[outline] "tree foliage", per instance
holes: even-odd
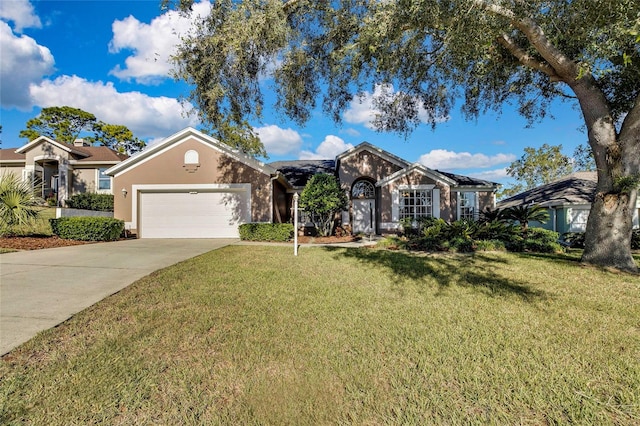
[[[20,132],[19,136],[25,138],[29,141],[33,140],[40,136],[45,136],[60,142],[71,144],[77,139],[82,136],[87,142],[109,147],[119,152],[131,154],[139,151],[145,146],[145,142],[137,138],[133,134],[126,126],[110,124],[97,120],[94,114],[68,106],[43,108],[38,116],[27,121],[26,128]]]
[[[572,159],[562,154],[562,145],[549,145],[545,143],[539,148],[526,147],[521,158],[511,163],[507,170],[508,175],[515,178],[518,183],[512,187],[504,190],[503,195],[512,195],[548,183],[573,172]]]
[[[595,159],[589,146],[584,144],[579,144],[575,149],[573,155],[573,166],[574,170],[579,171],[595,171],[596,169]]]
[[[318,231],[325,237],[332,234],[335,215],[344,210],[348,207],[348,200],[346,195],[335,176],[329,174],[321,173],[313,176],[306,185],[300,196],[300,207],[310,214]]]
[[[636,0],[416,0],[385,1],[345,0],[331,2],[302,0],[213,1],[211,12],[184,41],[175,57],[176,76],[193,85],[192,99],[203,120],[216,126],[225,121],[242,128],[248,121],[260,119],[264,108],[263,83],[269,76],[277,95],[276,107],[298,123],[306,123],[319,105],[338,122],[351,101],[365,90],[376,91],[377,129],[408,133],[425,120],[434,126],[461,100],[462,113],[472,119],[489,110],[499,111],[505,103],[517,104],[521,114],[532,122],[545,116],[553,99],[574,100],[581,108],[598,172],[598,192],[593,207],[598,213],[590,216],[583,261],[633,270],[637,268],[627,248],[631,232],[630,204],[635,203],[637,191],[621,195],[613,186],[620,177],[640,174],[640,52],[640,3]],[[165,5],[173,5],[187,12],[194,0],[164,0]],[[605,198],[619,201],[615,209],[605,209]],[[609,223],[615,223],[616,232],[610,232]]]

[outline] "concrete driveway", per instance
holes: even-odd
[[[231,239],[139,239],[50,249],[0,254],[0,356],[35,336],[39,332],[57,325],[84,309],[129,285],[140,278],[157,270],[238,241]]]

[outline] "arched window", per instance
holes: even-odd
[[[194,150],[190,150],[185,153],[184,158],[184,163],[187,164],[199,164],[199,155],[197,151]]]
[[[355,199],[361,198],[366,199],[371,199],[375,198],[375,190],[374,186],[371,182],[364,180],[360,180],[353,185],[351,193],[351,197]]]

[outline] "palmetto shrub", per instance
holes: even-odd
[[[2,174],[0,177],[0,233],[3,234],[11,233],[12,228],[16,225],[28,225],[34,222],[40,213],[38,208],[40,200],[35,193],[31,182],[22,180],[14,174]]]

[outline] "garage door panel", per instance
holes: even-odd
[[[221,238],[238,237],[238,225],[247,221],[248,215],[248,195],[247,191],[222,192],[195,192],[147,193],[140,193],[140,233],[142,238]]]

